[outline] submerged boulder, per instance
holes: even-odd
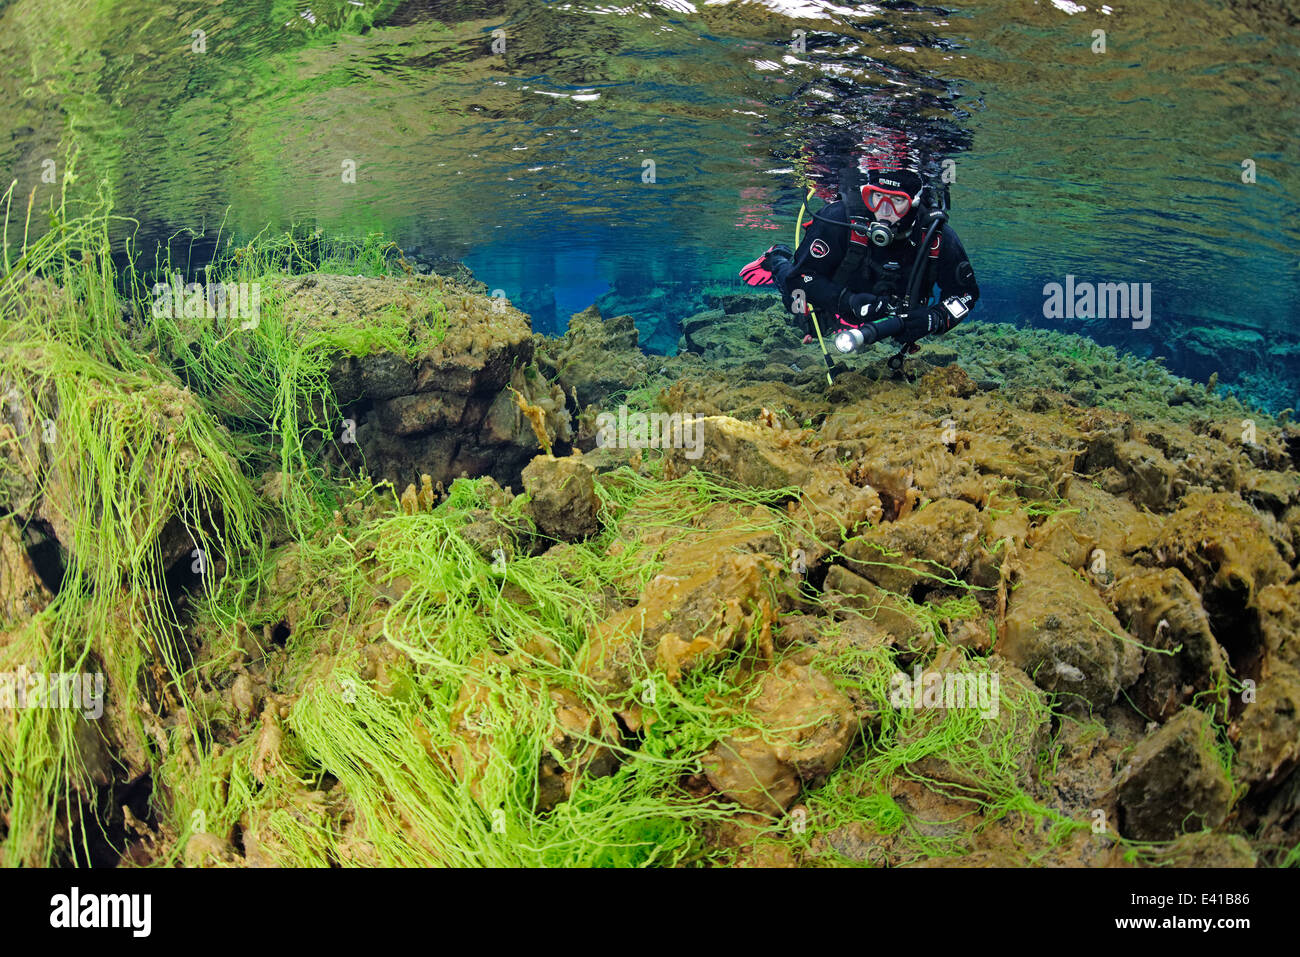
[[[1039,686],[1060,696],[1063,707],[1070,710],[1102,708],[1114,701],[1120,690],[1129,686],[1139,675],[1142,653],[1098,595],[1076,572],[1055,557],[1031,552],[1026,556],[1017,586],[1009,596],[1004,629],[995,650],[1029,674]]]
[[[984,523],[982,514],[970,503],[954,499],[941,499],[896,521],[878,525],[847,543],[843,550],[848,559],[847,567],[888,591],[905,594],[917,583],[933,584],[942,580],[959,579],[968,572],[978,553]]]
[[[539,448],[572,439],[564,389],[544,379],[533,362],[536,343],[527,317],[502,299],[488,296],[470,286],[436,276],[377,278],[315,274],[283,280],[284,316],[299,341],[330,355],[328,382],[345,414],[355,425],[354,436],[372,473],[403,485],[412,475],[429,474],[434,482],[449,483],[460,474],[489,475],[504,484],[517,481],[519,472]]]
[[[600,527],[599,519],[600,503],[595,491],[593,470],[582,461],[581,452],[563,460],[549,456],[538,456],[523,469],[522,478],[525,490],[529,493],[528,511],[542,534],[566,542],[578,541],[597,532]]]
[[[647,375],[649,361],[639,348],[639,335],[632,316],[624,315],[603,319],[600,310],[595,305],[571,316],[565,336],[558,340],[538,338],[537,363],[549,374],[554,375],[566,394],[574,395],[579,409],[603,403],[610,395],[636,388]]]
[[[1286,581],[1292,572],[1271,541],[1261,516],[1234,493],[1192,493],[1166,522],[1151,546],[1152,556],[1158,564],[1179,568],[1201,593],[1237,597],[1243,606],[1253,604],[1257,591],[1267,585]]]
[[[665,478],[672,478],[684,475],[694,468],[727,478],[736,483],[754,488],[775,489],[791,486],[802,487],[811,477],[816,468],[809,449],[798,444],[797,433],[742,421],[726,416],[704,416],[692,421],[689,427],[694,428],[693,443],[683,439],[672,441],[666,455]],[[684,423],[678,427],[684,430],[689,426]]]
[[[1158,867],[1220,869],[1225,868],[1255,868],[1259,858],[1246,839],[1240,836],[1205,831],[1185,834],[1155,852],[1151,864]]]
[[[1137,840],[1169,841],[1183,834],[1216,827],[1224,820],[1233,799],[1232,781],[1217,752],[1213,727],[1209,716],[1193,708],[1185,708],[1175,717],[1140,743],[1120,775],[1118,786],[1118,802],[1122,817],[1120,833]]]
[[[908,763],[908,768],[921,778],[953,783],[965,792],[991,796],[1010,782],[1023,789],[1032,788],[1038,754],[1047,743],[1050,715],[1043,692],[1022,671],[996,655],[976,665],[958,649],[946,648],[925,668],[913,673],[909,695],[899,694],[900,706],[916,710],[917,720],[904,724],[898,742],[905,747],[922,741],[932,734],[954,708],[970,719],[960,725],[967,734],[949,736]],[[987,775],[985,764],[996,761],[1000,767],[992,779]],[[918,675],[922,686],[915,687]]]
[[[1141,570],[1124,578],[1115,587],[1114,600],[1118,616],[1146,647],[1142,676],[1136,687],[1135,702],[1142,712],[1159,721],[1166,720],[1191,701],[1192,695],[1227,684],[1227,657],[1212,633],[1209,619],[1191,582],[1178,569]]]
[[[713,662],[745,641],[753,628],[761,631],[769,642],[774,611],[767,597],[768,583],[784,571],[770,556],[758,554],[731,554],[712,561],[695,562],[678,575],[659,574],[647,585],[638,603],[594,627],[580,658],[580,667],[604,693],[625,692],[657,671],[674,684],[685,671]]]
[[[1242,780],[1255,784],[1270,784],[1280,780],[1300,761],[1300,670],[1282,662],[1273,662],[1269,673],[1259,683],[1254,695],[1239,718],[1235,721],[1230,733],[1237,744],[1236,768]]]
[[[829,569],[824,582],[824,603],[836,618],[860,618],[869,621],[874,628],[888,635],[895,646],[908,651],[930,651],[934,644],[934,635],[920,608],[904,596],[895,595],[863,577],[837,565]]]
[[[702,760],[707,777],[715,788],[746,808],[776,814],[789,807],[803,786],[818,783],[836,767],[859,729],[851,703],[824,674],[806,664],[787,659],[760,675],[753,698],[746,697],[746,714],[754,726],[734,732],[716,744]]]

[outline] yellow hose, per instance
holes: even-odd
[[[832,362],[822,336],[818,320],[815,311],[812,306],[811,302],[807,302],[806,307],[812,319],[814,329],[826,363],[828,384],[834,384],[831,372]],[[807,207],[807,202],[814,195],[815,187],[810,186],[797,218],[795,226],[795,238],[794,249],[798,250],[801,240],[802,219]]]

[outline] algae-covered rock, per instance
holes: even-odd
[[[1139,571],[1127,576],[1116,585],[1114,600],[1118,617],[1148,650],[1144,650],[1143,673],[1135,689],[1135,703],[1143,713],[1162,722],[1190,702],[1195,693],[1226,685],[1227,657],[1213,635],[1209,619],[1191,582],[1177,568]]]
[[[1300,670],[1281,662],[1272,662],[1269,673],[1259,683],[1253,699],[1234,723],[1229,735],[1237,742],[1236,772],[1243,780],[1253,784],[1274,782],[1285,776],[1300,759]]]
[[[645,379],[649,364],[646,357],[639,349],[638,334],[632,315],[622,315],[603,320],[599,309],[595,305],[571,316],[566,333],[561,340],[540,340],[538,346],[538,364],[557,377],[566,394],[575,394],[580,408],[604,402],[610,395],[636,388]]]
[[[725,795],[750,809],[775,813],[790,806],[803,784],[818,784],[838,764],[859,729],[850,702],[824,674],[806,664],[786,659],[760,675],[756,694],[747,700],[746,713],[757,726],[733,733],[717,744],[702,760],[709,782]]]
[[[1300,767],[1296,767],[1282,780],[1273,785],[1254,820],[1248,825],[1256,836],[1255,846],[1268,864],[1294,863],[1294,848],[1300,844]]]
[[[829,569],[824,582],[824,601],[837,617],[862,617],[890,636],[899,648],[923,652],[932,649],[934,638],[929,623],[924,620],[919,608],[905,598],[889,592],[867,579],[837,565]]]
[[[788,431],[745,422],[726,416],[705,416],[693,421],[693,443],[677,437],[676,431],[665,456],[665,478],[672,478],[686,474],[693,468],[721,476],[739,484],[756,488],[775,489],[791,486],[803,486],[810,478],[815,468],[810,451],[798,444],[796,435]]]
[[[1140,743],[1121,772],[1118,788],[1122,835],[1138,840],[1169,841],[1182,834],[1216,827],[1224,820],[1233,798],[1232,782],[1216,751],[1213,727],[1209,716],[1193,708],[1184,708],[1180,713]]]
[[[1052,440],[1051,436],[1034,434],[1012,419],[999,431],[977,430],[968,425],[965,430],[970,435],[969,458],[980,473],[1010,480],[1016,493],[1026,498],[1039,500],[1056,498],[1063,493],[1069,484],[1076,455],[1074,439],[1061,435]]]
[[[1258,866],[1258,856],[1245,838],[1234,834],[1223,834],[1209,831],[1181,835],[1169,845],[1154,852],[1149,866],[1157,867],[1196,868],[1252,868]]]
[[[1175,474],[1174,467],[1159,450],[1148,444],[1134,440],[1117,441],[1110,434],[1094,438],[1080,464],[1080,471],[1089,474],[1112,468],[1123,478],[1125,489],[1135,503],[1154,509],[1161,509],[1170,502]]]
[[[950,708],[957,708],[971,719],[966,726],[974,729],[968,736],[946,740],[908,764],[910,770],[921,777],[956,784],[963,792],[996,796],[993,792],[1007,786],[1009,776],[1018,788],[1032,788],[1037,758],[1048,737],[1050,715],[1043,692],[1021,670],[995,655],[984,666],[974,666],[959,649],[942,649],[928,667],[912,673],[910,693],[898,696],[901,706],[915,711],[919,720],[905,724],[898,741],[904,747],[924,739],[942,723]],[[999,763],[999,772],[991,779],[983,774],[982,763],[991,760]]]
[[[1199,591],[1236,595],[1244,607],[1251,604],[1258,589],[1288,579],[1292,573],[1270,540],[1261,516],[1234,493],[1194,493],[1187,496],[1182,505],[1167,521],[1152,544],[1155,559],[1161,564],[1179,568]]]
[[[818,468],[808,479],[798,500],[787,503],[787,512],[816,542],[836,546],[847,536],[851,536],[862,524],[877,524],[883,516],[882,501],[875,489],[856,485],[849,481],[841,469],[835,468]]]
[[[1133,563],[1128,555],[1133,540],[1144,541],[1161,527],[1157,517],[1134,506],[1127,498],[1113,494],[1090,482],[1072,481],[1066,492],[1067,505],[1049,515],[1026,536],[1027,543],[1037,551],[1051,553],[1073,568],[1086,570],[1095,582],[1107,583],[1126,573]]]
[[[455,740],[448,757],[459,781],[480,801],[484,800],[483,778],[502,758],[499,749],[512,740],[511,725],[520,720],[503,702],[529,709],[528,721],[545,723],[545,749],[537,757],[537,798],[539,810],[548,810],[568,798],[579,775],[598,777],[612,773],[618,763],[610,746],[618,742],[617,730],[610,721],[601,721],[572,689],[559,684],[543,688],[535,676],[515,672],[518,661],[486,652],[471,662],[471,670],[463,682],[450,720]]]
[[[679,575],[659,574],[647,585],[638,603],[593,628],[580,659],[580,668],[605,693],[626,691],[654,670],[675,683],[686,670],[713,662],[745,640],[752,628],[759,627],[769,636],[773,610],[766,596],[767,583],[782,572],[781,566],[767,555],[735,554],[717,557],[715,552],[711,561],[692,563]]]
[[[1259,625],[1262,639],[1269,655],[1276,660],[1287,662],[1294,667],[1300,667],[1300,583],[1292,584],[1275,584],[1264,587],[1258,595]]]
[[[1141,667],[1141,652],[1094,590],[1058,558],[1028,553],[1018,583],[1009,597],[1004,630],[995,650],[1029,674],[1039,686],[1060,696],[1063,707],[1070,709],[1104,707],[1137,678]]]
[[[972,504],[954,499],[941,499],[899,520],[874,527],[848,542],[842,550],[849,560],[847,567],[885,589],[897,593],[907,593],[917,583],[933,584],[944,579],[959,579],[966,574],[975,559],[984,529],[983,516]]]
[[[18,524],[12,516],[0,517],[0,622],[17,622],[31,617],[48,605],[54,597],[41,579],[24,545]]]
[[[599,531],[600,501],[595,492],[594,473],[582,460],[580,452],[561,460],[550,456],[538,456],[523,469],[522,478],[525,490],[529,493],[528,511],[542,534],[564,541],[573,542],[587,537]]]
[[[565,389],[544,379],[532,362],[536,345],[527,317],[500,298],[486,296],[473,287],[435,276],[412,276],[400,279],[318,274],[283,281],[285,321],[300,343],[331,357],[327,381],[355,427],[355,438],[372,473],[402,484],[412,475],[429,474],[435,482],[449,483],[462,472],[476,476],[488,473],[503,483],[515,481],[521,468],[540,447],[572,440]]]

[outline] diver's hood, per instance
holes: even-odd
[[[918,173],[911,170],[879,170],[861,171],[854,162],[841,169],[839,188],[839,199],[846,204],[847,215],[871,222],[875,220],[875,216],[866,206],[862,193],[863,186],[874,185],[907,193],[918,198],[908,213],[891,228],[896,241],[900,238],[910,236],[914,230],[923,204],[923,181]]]

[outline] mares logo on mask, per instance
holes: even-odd
[[[810,247],[810,254],[815,258],[824,258],[829,252],[829,245],[824,241],[820,239],[813,241]]]

